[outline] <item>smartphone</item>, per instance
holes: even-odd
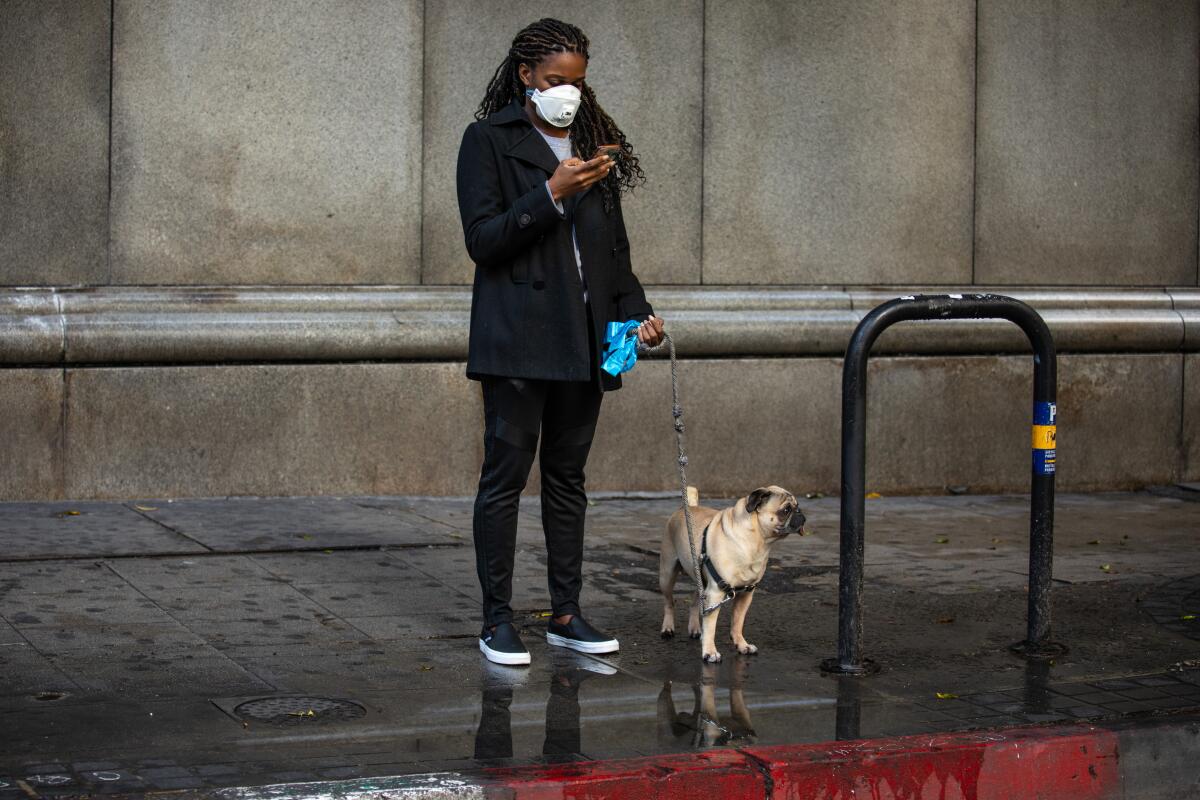
[[[607,155],[615,162],[624,155],[620,144],[608,144],[598,146],[597,150],[593,158],[599,157],[601,154]]]

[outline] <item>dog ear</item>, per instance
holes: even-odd
[[[747,513],[754,513],[768,500],[772,493],[771,490],[760,488],[753,491],[746,499],[745,505]]]

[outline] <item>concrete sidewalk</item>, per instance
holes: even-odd
[[[804,501],[811,534],[781,543],[747,620],[747,634],[761,654],[741,658],[718,635],[726,660],[715,667],[700,663],[698,642],[658,638],[657,540],[676,499],[598,498],[590,510],[583,607],[591,619],[619,634],[623,650],[611,659],[561,653],[538,640],[548,608],[537,501],[523,506],[514,599],[534,658],[529,669],[491,667],[475,647],[479,616],[468,499],[393,497],[256,499],[0,504],[0,798],[261,786],[687,753],[717,748],[787,745],[1097,720],[1121,722],[1200,709],[1200,501],[1200,494],[1176,488],[1167,492],[1059,496],[1057,507],[1053,637],[1071,649],[1053,664],[1028,664],[1008,654],[1007,645],[1023,638],[1028,507],[1020,496],[885,498],[868,501],[865,648],[885,669],[867,680],[821,676],[816,664],[836,651],[837,500],[823,497]]]

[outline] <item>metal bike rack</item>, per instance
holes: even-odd
[[[1047,659],[1065,653],[1066,647],[1050,641],[1050,598],[1052,563],[1056,420],[1056,353],[1051,333],[1042,318],[1029,306],[1011,297],[989,294],[907,296],[884,303],[869,313],[856,328],[848,347],[843,367],[839,607],[838,656],[821,662],[822,671],[838,674],[861,675],[878,671],[878,665],[862,656],[862,601],[864,548],[867,364],[870,348],[881,333],[895,323],[912,320],[965,319],[1006,319],[1018,325],[1030,340],[1034,352],[1033,441],[1027,627],[1027,638],[1009,649],[1028,658]]]

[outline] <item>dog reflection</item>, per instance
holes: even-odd
[[[729,715],[722,721],[718,715],[715,698],[719,665],[707,663],[703,665],[699,680],[692,684],[694,702],[692,712],[677,712],[669,681],[665,682],[658,698],[657,711],[659,744],[677,746],[688,742],[692,748],[700,749],[738,744],[752,744],[757,740],[744,699],[743,688],[747,663],[747,659],[739,658],[733,663],[732,678],[729,695]]]

